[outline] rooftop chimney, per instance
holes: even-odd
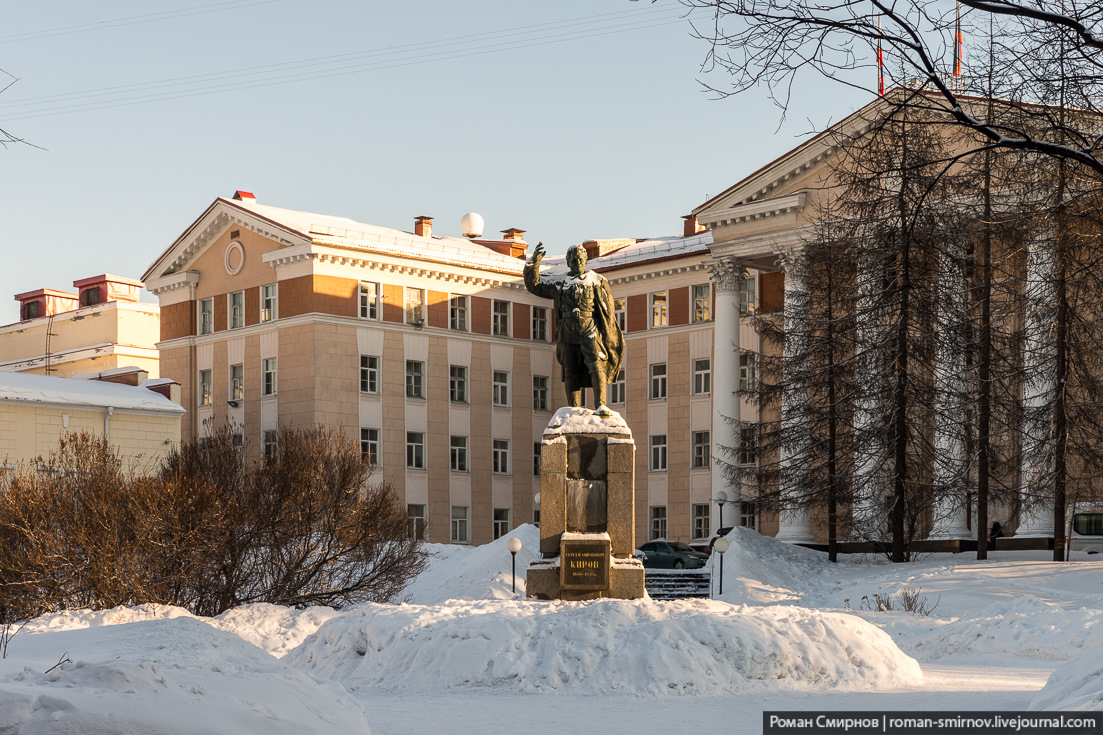
[[[421,237],[432,238],[432,217],[423,215],[415,218],[415,223],[414,234]]]
[[[108,274],[100,275],[74,281],[73,286],[79,290],[79,305],[83,307],[113,301],[138,302],[142,285],[141,281]]]
[[[682,217],[684,224],[683,237],[690,237],[704,231],[706,228],[698,224],[697,216],[690,214]]]
[[[76,294],[46,288],[15,295],[14,299],[20,303],[20,320],[23,321],[52,315],[78,308],[79,302]]]
[[[523,235],[525,231],[517,228],[510,228],[501,231],[505,240],[523,241]]]
[[[254,194],[250,192],[240,190],[236,190],[232,198],[234,200],[246,202],[255,202],[256,198]]]

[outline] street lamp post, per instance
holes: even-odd
[[[728,496],[726,492],[721,490],[716,493],[715,499],[718,505],[719,513],[719,522],[717,528],[719,529],[724,527],[723,520],[723,505],[728,502]]]
[[[515,594],[516,591],[516,554],[522,549],[522,543],[518,538],[514,537],[508,541],[507,547],[512,556],[512,589]]]
[[[712,549],[720,555],[719,568],[719,587],[718,596],[722,595],[723,587],[723,556],[729,547],[729,543],[726,538],[721,537],[714,542]]]

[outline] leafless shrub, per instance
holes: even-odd
[[[929,616],[938,605],[940,601],[939,597],[934,604],[930,604],[929,600],[921,594],[922,590],[919,588],[902,588],[898,594],[900,600],[901,606],[904,611],[913,613],[924,616]]]

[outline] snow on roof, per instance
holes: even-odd
[[[182,406],[146,388],[101,381],[13,372],[0,372],[0,401],[23,401],[31,403],[45,403],[179,414],[186,413]]]
[[[615,251],[607,255],[591,259],[588,265],[597,270],[603,270],[637,264],[654,260],[709,253],[708,245],[712,243],[712,234],[710,230],[688,237],[662,237],[643,240]]]
[[[357,222],[348,218],[291,210],[259,204],[251,200],[234,200],[219,198],[233,206],[242,208],[292,230],[301,236],[316,243],[341,247],[349,247],[387,254],[485,269],[520,276],[524,265],[523,259],[504,255],[465,238],[443,236],[423,237],[400,230]]]

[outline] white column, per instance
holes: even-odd
[[[858,253],[857,272],[855,383],[855,405],[853,419],[856,448],[853,474],[852,539],[881,539],[885,523],[883,502],[888,454],[884,438],[883,416],[884,392],[890,384],[883,358],[884,321],[879,302],[882,291],[883,271],[879,255],[861,249]]]
[[[740,334],[739,292],[744,269],[730,260],[716,260],[708,265],[716,288],[714,324],[712,375],[712,414],[711,437],[713,452],[711,475],[711,490],[715,504],[718,492],[725,491],[730,502],[726,504],[733,514],[727,525],[738,525],[738,504],[742,497],[741,483],[737,482],[729,489],[722,458],[728,459],[732,465],[737,466],[740,437],[740,403],[738,393]],[[718,516],[715,523],[718,529],[721,520]]]
[[[780,451],[781,498],[783,502],[801,503],[807,491],[808,469],[810,461],[811,441],[808,412],[808,393],[790,382],[789,374],[803,371],[807,357],[808,342],[806,329],[810,313],[810,305],[807,291],[806,262],[801,251],[794,250],[782,255],[785,271],[784,316],[785,336],[783,348],[783,381],[781,404],[782,441]],[[789,507],[780,514],[777,539],[792,543],[813,541],[810,507],[806,503]]]
[[[963,254],[958,247],[952,247],[941,256],[939,265],[936,363],[935,368],[933,485],[936,497],[933,513],[933,527],[929,538],[944,539],[970,539],[967,510],[967,471],[964,392],[964,373],[966,369],[966,347],[964,337],[967,284]]]
[[[1024,367],[1022,445],[1022,470],[1020,474],[1020,496],[1023,504],[1016,536],[1053,536],[1053,491],[1051,477],[1053,446],[1052,404],[1056,390],[1053,359],[1055,351],[1053,328],[1055,320],[1056,292],[1053,276],[1054,256],[1052,240],[1047,236],[1033,239],[1029,244],[1026,269],[1026,291],[1024,321]]]

